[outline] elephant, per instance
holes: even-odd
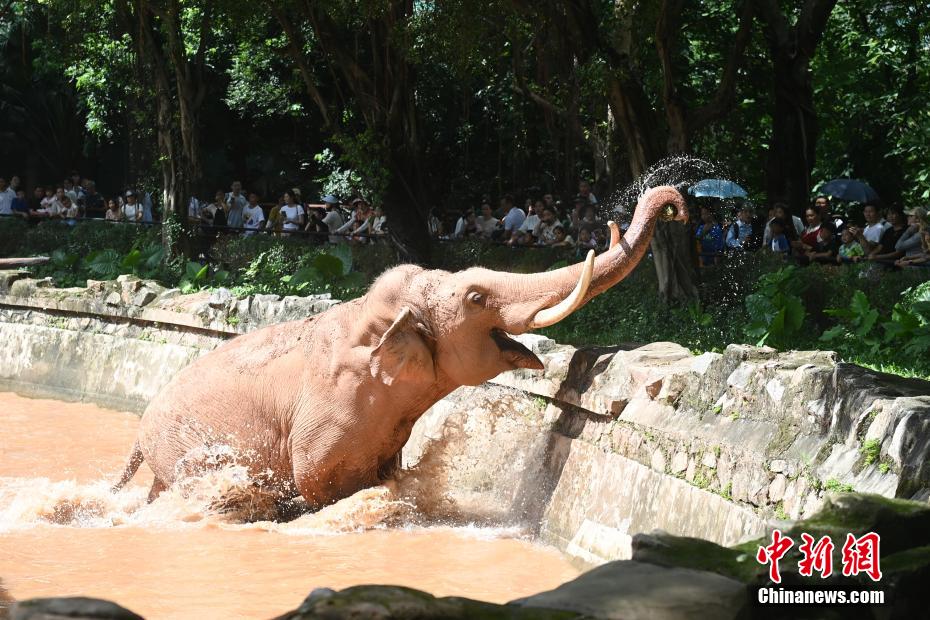
[[[149,502],[195,467],[216,461],[220,445],[236,464],[245,465],[254,481],[284,501],[302,496],[310,508],[320,508],[382,481],[410,435],[415,421],[435,403],[461,385],[479,385],[511,369],[543,369],[541,359],[511,336],[557,323],[626,276],[646,253],[658,218],[688,221],[686,202],[673,186],[651,188],[641,196],[627,233],[622,236],[612,221],[610,248],[596,257],[591,250],[583,262],[544,273],[519,274],[472,268],[454,273],[408,265],[393,267],[378,277],[364,296],[336,305],[320,315],[263,328],[234,338],[196,360],[170,380],[143,412],[137,439],[115,492],[128,482],[144,460],[156,475],[149,494]]]

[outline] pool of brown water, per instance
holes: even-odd
[[[25,398],[0,392],[0,600],[50,596],[83,595],[111,599],[149,618],[268,618],[295,608],[314,587],[344,588],[354,585],[379,583],[414,587],[439,596],[460,596],[502,602],[554,587],[579,573],[559,552],[532,542],[515,529],[466,526],[383,524],[391,502],[378,490],[363,492],[318,513],[282,524],[268,522],[239,524],[218,518],[207,509],[211,493],[229,483],[229,478],[207,480],[183,496],[169,491],[149,506],[144,500],[151,477],[144,465],[129,488],[114,496],[109,491],[134,440],[138,417],[85,404]]]

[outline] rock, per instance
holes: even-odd
[[[514,601],[510,604],[578,612],[589,618],[619,620],[646,619],[654,620],[719,619],[737,618],[746,613],[749,602],[747,591],[743,583],[716,573],[688,568],[671,567],[636,561],[617,561],[602,565],[552,590]]]
[[[231,291],[229,289],[221,287],[211,292],[208,302],[208,304],[211,308],[218,309],[225,309],[235,298]]]
[[[37,287],[36,280],[29,278],[25,278],[14,281],[10,286],[9,291],[10,297],[27,298],[35,296]]]
[[[0,270],[0,294],[5,294],[9,292],[12,285],[18,280],[24,279],[30,275],[28,271],[16,270]]]
[[[688,466],[688,454],[684,452],[676,452],[671,461],[670,471],[674,474],[678,474],[685,471]]]
[[[786,472],[788,465],[786,460],[780,459],[776,459],[771,461],[769,465],[769,470],[774,473],[782,473]]]
[[[706,467],[713,469],[716,469],[717,459],[714,453],[708,451],[703,454],[701,458],[701,464]]]
[[[153,302],[158,296],[156,292],[146,288],[144,288],[135,295],[132,300],[132,305],[139,307],[145,306]]]
[[[689,482],[693,482],[695,478],[696,472],[696,463],[694,459],[691,459],[688,464],[685,475],[685,479]]]
[[[60,598],[42,598],[30,599],[14,603],[10,616],[11,620],[52,620],[79,619],[94,620],[143,620],[142,616],[112,602],[104,600],[84,597],[64,597]]]
[[[653,453],[651,459],[651,467],[655,470],[664,473],[666,464],[666,458],[664,452],[660,449],[656,449]]]
[[[782,474],[777,474],[768,489],[768,497],[770,502],[775,503],[781,501],[784,497],[787,484],[787,478]]]
[[[162,291],[158,296],[154,303],[156,305],[160,305],[164,302],[175,298],[181,295],[180,289],[176,288],[170,288]]]
[[[461,620],[481,618],[495,618],[519,620],[536,618],[552,620],[578,618],[576,613],[526,608],[508,605],[500,605],[456,597],[437,598],[427,593],[414,589],[396,586],[376,586],[368,585],[348,588],[337,592],[324,588],[315,589],[304,601],[298,609],[280,616],[276,620],[407,620]]]
[[[120,294],[114,291],[107,296],[105,300],[105,304],[112,306],[120,306],[123,302],[122,298]]]
[[[728,548],[703,539],[678,536],[673,535],[661,530],[655,530],[647,534],[641,533],[634,536],[632,542],[632,560],[671,567],[688,568],[696,570],[714,572],[723,576],[747,583],[753,581],[764,569],[741,549]]]

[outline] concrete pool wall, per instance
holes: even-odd
[[[694,354],[674,343],[654,343],[634,349],[569,347],[537,335],[520,338],[544,360],[547,370],[507,372],[483,387],[461,388],[436,405],[418,422],[404,451],[404,463],[416,477],[420,461],[431,461],[430,475],[443,475],[450,500],[464,512],[496,521],[530,524],[544,540],[588,564],[629,557],[632,534],[658,529],[729,545],[760,536],[771,522],[813,514],[829,491],[846,489],[924,500],[930,495],[930,383],[891,376],[838,362],[832,352],[781,352],[733,344],[722,353]],[[238,300],[227,290],[187,295],[127,276],[113,282],[90,282],[87,288],[56,289],[21,272],[0,272],[0,388],[28,395],[90,401],[139,413],[174,373],[232,336],[276,322],[311,316],[339,302],[321,296],[301,298],[258,295]]]

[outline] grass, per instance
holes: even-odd
[[[880,460],[881,446],[881,442],[877,439],[869,439],[862,443],[859,450],[861,455],[864,457],[864,465],[868,466]]]

